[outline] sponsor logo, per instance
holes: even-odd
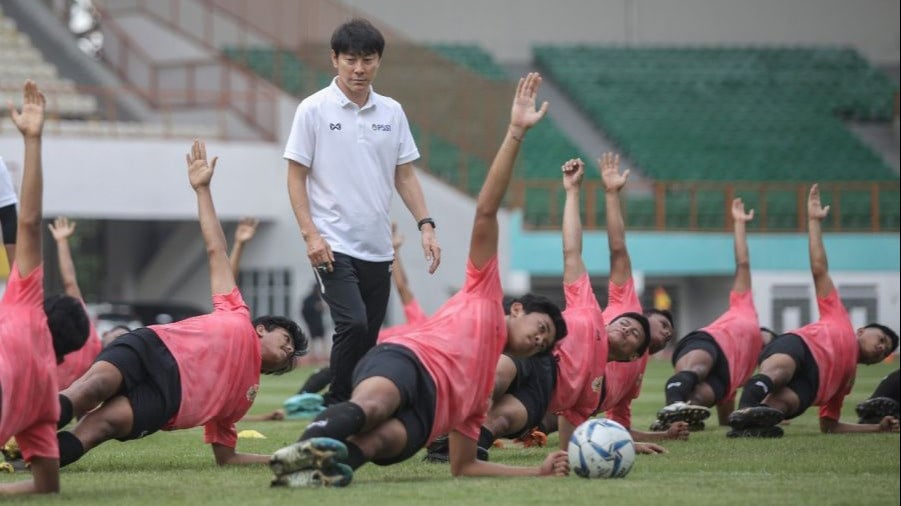
[[[339,130],[339,132],[342,128],[342,126],[340,122],[338,123],[330,123],[329,126],[330,130],[334,131],[335,130]]]
[[[307,427],[308,429],[314,427],[325,427],[327,424],[327,420],[318,420],[320,421],[315,421],[310,423]]]
[[[253,402],[259,390],[259,384],[255,384],[250,387],[249,388],[246,394],[246,398],[249,402]]]
[[[379,124],[373,123],[370,128],[374,131],[379,131],[390,132],[391,130],[391,125],[389,124]]]
[[[675,382],[668,384],[666,387],[667,390],[673,388],[677,388],[681,386],[683,384],[680,382]]]
[[[603,376],[599,376],[595,378],[594,378],[591,383],[591,388],[593,392],[597,393],[601,392],[603,384]]]
[[[768,389],[765,383],[761,381],[757,381],[753,384],[756,386],[759,386],[764,392],[766,394],[768,393]]]

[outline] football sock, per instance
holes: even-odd
[[[66,431],[57,432],[58,443],[60,455],[60,468],[79,460],[84,455],[85,451],[81,442],[73,433]]]
[[[901,402],[901,377],[901,369],[896,369],[895,371],[887,376],[881,381],[872,395],[871,398],[878,397],[886,397]]]
[[[302,386],[298,392],[298,394],[307,393],[318,393],[331,383],[331,372],[329,367],[322,367],[311,375]]]
[[[744,387],[739,403],[739,409],[743,408],[757,406],[761,404],[764,398],[774,390],[774,385],[772,379],[765,375],[761,374],[756,374],[747,381]]]
[[[360,406],[351,402],[343,402],[331,406],[322,412],[310,424],[299,440],[304,440],[316,437],[327,437],[341,441],[363,429],[366,419],[365,413]]]
[[[666,382],[665,389],[665,397],[667,406],[676,402],[686,402],[689,398],[691,393],[699,381],[699,376],[692,371],[684,370],[675,374]]]
[[[496,439],[494,434],[489,431],[486,427],[482,426],[480,429],[480,433],[477,445],[483,449],[488,450],[492,447],[493,443]]]
[[[354,443],[349,441],[345,441],[345,445],[347,449],[348,453],[345,463],[355,470],[360,467],[368,461],[360,448]]]
[[[60,417],[57,424],[57,429],[60,429],[68,424],[71,420],[73,416],[73,406],[71,400],[67,397],[59,393]]]

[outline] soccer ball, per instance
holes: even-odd
[[[588,420],[577,427],[570,438],[568,446],[568,454],[570,467],[575,474],[584,478],[621,478],[626,476],[633,466],[635,459],[635,450],[633,440],[630,434],[620,423],[604,418]]]

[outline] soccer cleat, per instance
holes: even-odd
[[[680,401],[666,406],[658,411],[657,415],[658,421],[667,426],[677,421],[683,421],[692,424],[703,421],[710,416],[710,412],[709,408],[703,406],[690,404]]]
[[[783,412],[777,409],[763,405],[739,409],[733,412],[729,416],[729,424],[731,428],[737,430],[768,427],[775,426],[784,420],[785,416]]]
[[[878,424],[886,416],[899,417],[899,403],[893,399],[886,397],[875,397],[866,400],[860,403],[856,407],[856,411],[859,417],[859,423],[864,424]]]
[[[323,469],[347,458],[347,448],[343,443],[334,439],[323,437],[304,440],[278,450],[270,458],[270,468],[276,476],[280,476],[304,469]]]
[[[649,430],[655,432],[663,432],[667,431],[671,427],[671,423],[660,421],[662,420],[657,420],[650,425]],[[704,421],[698,421],[694,422],[689,422],[688,429],[691,432],[696,432],[705,430],[706,426]]]
[[[351,467],[342,463],[334,463],[319,469],[306,469],[278,476],[271,481],[271,487],[307,488],[322,487],[344,487],[350,484],[353,478],[354,473]]]
[[[426,447],[427,452],[423,460],[426,462],[437,463],[449,463],[449,439],[447,435],[440,435]]]
[[[548,439],[545,433],[536,429],[532,429],[529,433],[519,438],[516,438],[515,441],[521,443],[524,448],[541,447],[546,447]]]
[[[732,438],[741,438],[745,437],[762,438],[781,438],[784,433],[783,429],[777,425],[772,426],[748,428],[742,429],[732,429],[727,433],[727,437]]]

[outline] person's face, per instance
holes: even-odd
[[[609,355],[609,360],[614,361],[631,361],[639,358],[637,351],[645,337],[644,329],[636,319],[629,317],[619,317],[606,326],[608,339]]]
[[[859,351],[859,362],[865,364],[875,364],[885,359],[893,350],[890,338],[881,330],[877,328],[860,328],[857,332]]]
[[[655,312],[648,316],[651,333],[651,337],[649,345],[649,354],[653,354],[663,350],[673,337],[673,329],[668,319],[662,315]]]
[[[274,327],[271,331],[267,331],[263,325],[257,325],[256,330],[261,339],[261,354],[262,364],[261,368],[263,372],[279,370],[287,366],[293,359],[294,350],[293,341],[288,331],[279,327]]]
[[[375,80],[380,63],[380,56],[376,53],[367,55],[342,53],[336,54],[332,52],[332,63],[337,72],[337,79],[339,87],[349,96],[359,96],[368,93],[370,85]]]
[[[539,312],[525,313],[522,304],[517,302],[511,306],[510,313],[507,317],[507,324],[508,338],[505,350],[510,354],[516,357],[528,357],[549,349],[554,343],[556,330],[552,320],[548,314]]]

